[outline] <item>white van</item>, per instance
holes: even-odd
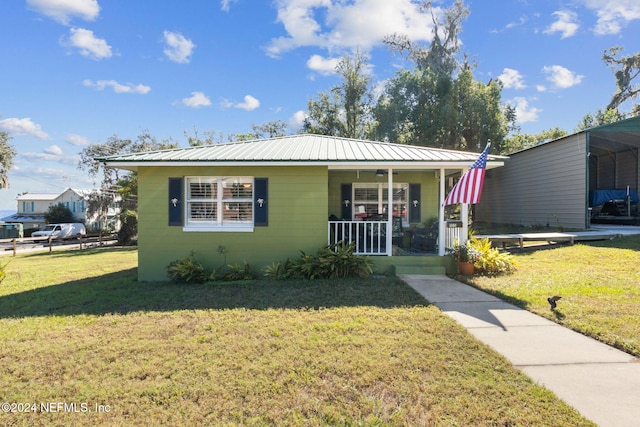
[[[86,236],[86,230],[84,224],[80,223],[64,223],[60,224],[49,224],[43,229],[32,233],[31,237],[48,239],[50,237],[54,239],[66,239],[77,238]]]

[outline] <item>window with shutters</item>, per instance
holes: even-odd
[[[377,216],[386,218],[388,203],[388,184],[384,183],[353,183],[353,189],[354,219],[365,219]],[[406,183],[393,183],[393,216],[397,217],[401,217],[404,224],[408,226],[407,207],[408,189],[409,185]]]
[[[253,227],[253,197],[254,181],[253,177],[186,177],[185,181],[186,189],[185,193],[186,197],[185,230],[190,231],[210,231],[216,229],[234,231],[251,231]]]

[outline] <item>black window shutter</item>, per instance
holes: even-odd
[[[254,178],[254,226],[268,226],[268,178]]]
[[[409,222],[421,222],[421,184],[409,184]]]
[[[183,226],[183,178],[169,178],[168,193],[168,226]]]
[[[352,220],[352,184],[341,184],[341,215],[342,219],[350,221]]]

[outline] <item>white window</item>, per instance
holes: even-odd
[[[388,183],[353,183],[353,193],[354,219],[364,219],[378,216],[382,220],[387,220],[388,194]],[[409,185],[406,183],[393,183],[393,211],[392,215],[395,217],[401,217],[404,224],[408,226],[407,207],[408,191]]]
[[[186,177],[186,181],[185,231],[253,231],[253,177]]]

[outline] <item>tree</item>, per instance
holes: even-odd
[[[77,220],[73,214],[70,209],[61,203],[50,206],[44,214],[45,221],[49,224],[62,223],[70,223],[77,222]]]
[[[137,234],[137,226],[132,231],[130,224],[138,224],[131,219],[132,211],[134,216],[137,211],[137,176],[136,172],[123,171],[116,168],[107,168],[95,158],[128,153],[153,151],[165,149],[177,148],[178,144],[172,141],[159,142],[145,130],[135,140],[121,139],[115,135],[111,137],[104,143],[91,144],[83,149],[80,154],[81,159],[78,164],[78,168],[87,171],[92,178],[102,175],[101,188],[90,195],[88,199],[88,211],[97,212],[99,217],[103,220],[111,204],[118,203],[120,207],[121,224],[128,224],[127,240],[120,243],[128,243],[132,235]]]
[[[557,127],[551,129],[545,130],[538,134],[524,134],[518,133],[506,139],[501,152],[501,154],[510,154],[553,140],[566,136],[569,133]]]
[[[186,130],[183,135],[187,138],[188,145],[193,147],[198,146],[213,145],[213,144],[222,142],[223,136],[224,136],[223,132],[218,132],[218,139],[216,142],[216,132],[213,130],[203,131],[203,139],[198,135],[198,131],[194,126],[194,134],[190,135]]]
[[[434,14],[432,2],[425,2],[420,6],[426,10],[431,10],[433,25],[433,38],[429,46],[423,46],[410,40],[406,35],[394,34],[385,38],[385,42],[393,52],[406,55],[415,65],[414,70],[401,70],[387,84],[383,93],[374,109],[374,138],[417,145],[454,149],[481,151],[489,139],[492,143],[493,150],[500,152],[506,136],[514,127],[516,117],[514,107],[501,105],[502,83],[496,79],[485,83],[475,80],[472,72],[473,66],[465,55],[461,61],[457,60],[459,45],[458,35],[462,29],[462,23],[470,14],[462,1],[458,0],[439,18]]]
[[[433,24],[433,38],[428,47],[421,46],[412,42],[407,35],[395,33],[382,39],[388,45],[392,52],[407,53],[409,58],[422,70],[429,70],[435,74],[450,75],[459,67],[455,57],[459,49],[458,35],[462,30],[462,22],[470,15],[462,0],[457,0],[444,14],[444,22],[438,19],[433,12],[433,1],[423,2],[420,7],[423,10],[430,10]]]
[[[618,57],[622,51],[623,47],[617,46],[608,49],[604,51],[602,59],[615,74],[617,89],[605,110],[618,110],[619,106],[629,99],[635,99],[640,92],[640,86],[631,83],[640,73],[640,52],[632,56],[622,56]]]
[[[590,128],[602,125],[616,122],[625,118],[624,114],[622,114],[616,109],[611,109],[604,111],[599,109],[595,114],[586,114],[577,126],[574,132],[579,132]]]
[[[261,125],[252,125],[253,132],[257,139],[268,138],[280,137],[286,135],[287,123],[281,120],[274,120],[265,123]]]
[[[329,93],[324,92],[320,93],[318,99],[309,101],[307,115],[305,119],[303,129],[303,133],[311,133],[361,139],[366,136],[370,119],[371,95],[369,87],[370,79],[366,73],[368,57],[356,50],[355,54],[343,56],[336,68],[336,72],[342,79],[341,84],[334,86]]]
[[[0,131],[0,189],[9,188],[8,173],[13,164],[13,158],[15,157],[16,153],[15,149],[9,144],[10,136],[5,132]]]

